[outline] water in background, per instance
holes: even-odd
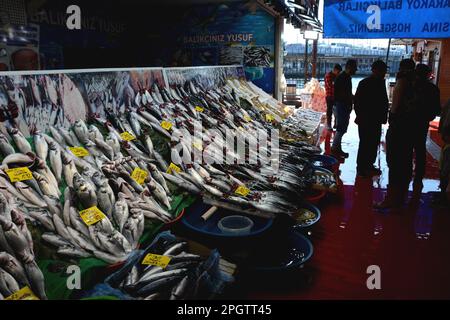
[[[296,79],[291,79],[286,79],[287,84],[295,84],[297,85],[297,89],[301,89],[303,88],[305,83],[304,78]],[[365,78],[365,76],[354,76],[356,77],[352,77],[352,85],[353,93],[355,93],[358,85],[361,80]],[[395,81],[395,77],[391,76],[388,79],[387,83]],[[319,80],[321,85],[324,86],[324,81],[325,80],[321,79]]]

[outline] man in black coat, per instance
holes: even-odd
[[[374,175],[380,175],[382,171],[374,166],[381,137],[382,125],[386,123],[388,114],[389,102],[387,95],[385,80],[385,76],[387,71],[387,66],[382,60],[377,60],[372,65],[372,74],[368,77],[364,79],[359,83],[354,99],[354,105],[356,116],[355,121],[358,125],[359,136],[360,140],[357,159],[357,171],[359,176],[368,177]]]

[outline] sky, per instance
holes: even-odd
[[[381,47],[388,47],[388,39],[322,39],[321,34],[318,42],[331,43],[344,43],[362,46]],[[304,43],[303,35],[301,34],[299,29],[295,29],[292,25],[285,23],[284,25],[283,38],[286,44],[297,43]],[[319,14],[318,19],[323,23],[323,0],[319,2]]]

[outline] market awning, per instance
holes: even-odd
[[[271,7],[287,19],[288,23],[290,23],[296,28],[304,30],[311,30],[315,31],[322,32],[322,25],[318,18],[318,7],[319,3],[315,0],[264,0],[265,4]]]
[[[344,0],[324,0],[324,38],[363,38],[367,39],[374,38],[450,38],[450,5],[448,0],[439,1],[429,0],[423,0],[399,1],[395,0],[379,1],[374,1],[356,0],[352,1]]]

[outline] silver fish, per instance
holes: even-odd
[[[2,294],[7,297],[20,290],[19,284],[17,282],[12,275],[11,275],[7,272],[1,268],[0,269],[0,294]]]
[[[9,132],[17,147],[21,153],[26,154],[33,151],[30,144],[26,139],[22,133],[17,129],[13,128]]]
[[[42,200],[38,193],[37,193],[30,187],[24,183],[22,182],[16,182],[15,185],[18,191],[31,203],[39,207],[43,207],[43,208],[47,207],[47,206],[46,202]]]
[[[33,164],[34,160],[28,155],[20,153],[12,153],[5,157],[2,162],[2,166],[7,166],[11,164],[19,164],[22,166],[29,166]]]
[[[90,234],[88,228],[88,227],[80,217],[80,216],[79,212],[73,207],[69,207],[69,212],[70,226],[71,226],[76,230],[82,234],[89,239],[90,238]]]
[[[71,246],[71,243],[66,240],[62,237],[56,234],[52,233],[45,233],[41,236],[43,240],[57,247],[60,247]]]
[[[58,254],[71,257],[78,258],[85,258],[90,256],[92,255],[88,252],[82,249],[68,246],[69,247],[63,247],[58,249],[57,252]]]
[[[34,134],[34,142],[37,156],[43,160],[45,161],[47,159],[48,149],[48,145],[46,140],[39,130]]]
[[[7,272],[12,275],[19,284],[25,286],[25,285],[29,285],[29,282],[26,276],[26,273],[22,265],[16,258],[9,254],[5,252],[0,252],[0,267],[4,269]]]
[[[81,175],[77,173],[75,173],[73,179],[73,186],[78,198],[83,206],[85,208],[89,208],[97,205],[97,196],[95,192],[95,190],[91,184],[86,182],[85,179],[83,179]]]
[[[121,233],[126,222],[127,221],[129,214],[129,210],[127,202],[122,200],[120,200],[115,203],[113,213],[112,213],[114,220],[118,226],[118,229]]]
[[[92,244],[91,245],[90,239],[86,238],[83,234],[72,228],[71,227],[67,227],[67,229],[72,238],[79,247],[85,250],[93,252],[94,251],[98,249]]]
[[[112,200],[110,194],[109,190],[104,186],[101,186],[97,192],[97,196],[98,206],[102,211],[104,213],[110,218],[112,217],[114,202],[110,201]]]
[[[43,300],[47,300],[47,298],[45,290],[45,286],[44,277],[42,272],[39,268],[37,264],[34,260],[32,260],[24,264],[24,268],[30,280],[30,283],[32,291],[37,295],[39,299]]]
[[[46,230],[51,231],[55,231],[55,227],[53,223],[52,218],[48,215],[46,211],[45,211],[28,210],[28,215],[33,219],[39,222]]]
[[[5,157],[11,154],[14,154],[15,152],[14,148],[13,148],[8,139],[4,134],[0,133],[0,151],[3,157]]]
[[[73,126],[73,130],[76,136],[80,142],[84,143],[88,140],[89,132],[87,127],[83,120],[79,119],[77,120],[76,120]]]
[[[56,145],[54,144],[50,144],[49,147],[49,160],[52,171],[58,183],[61,183],[62,179],[62,161],[60,148]]]
[[[165,179],[161,173],[154,164],[149,163],[148,166],[149,169],[152,177],[163,187],[166,193],[166,194],[170,194],[170,191],[168,187]]]
[[[76,167],[76,166],[72,158],[69,157],[66,152],[62,152],[61,155],[63,166],[64,180],[65,178],[66,183],[68,186],[73,188],[73,180],[75,173],[78,173]]]
[[[154,195],[156,199],[169,209],[171,208],[170,201],[163,187],[162,187],[158,184],[156,182],[153,178],[147,185],[152,194]]]
[[[123,261],[126,260],[127,256],[127,255],[118,256],[107,253],[100,251],[94,251],[94,256],[106,262],[111,264],[115,264]]]

